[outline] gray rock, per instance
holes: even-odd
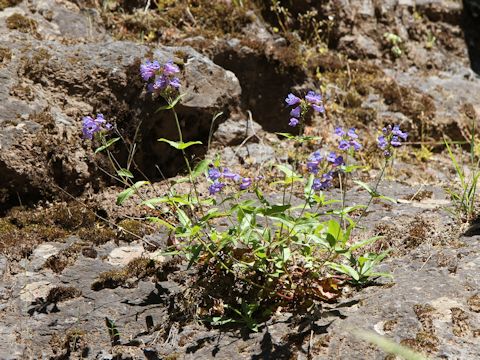
[[[218,141],[222,145],[227,146],[238,145],[244,141],[248,139],[251,141],[258,142],[258,138],[261,134],[262,128],[259,124],[252,120],[237,118],[231,118],[220,124],[218,128],[215,132],[213,136],[213,140]]]

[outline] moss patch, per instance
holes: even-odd
[[[14,13],[13,15],[9,16],[6,20],[6,24],[9,29],[13,30],[17,30],[24,33],[30,33],[38,36],[37,29],[37,22],[34,20],[22,15],[18,13]]]
[[[91,228],[83,228],[79,230],[78,235],[81,239],[85,241],[96,245],[100,245],[105,243],[116,238],[115,232],[111,229],[107,227],[95,226]]]
[[[103,8],[103,16],[107,25],[119,39],[123,39],[147,41],[155,41],[160,39],[164,42],[175,40],[173,35],[178,35],[178,31],[194,36],[200,35],[209,38],[226,34],[239,34],[245,25],[252,21],[246,7],[240,7],[228,2],[204,0],[181,0],[179,1],[159,1],[156,8],[146,12],[142,11],[144,4],[137,6],[127,6],[122,2],[117,2],[117,6]],[[137,35],[142,34],[142,39]]]
[[[6,8],[10,7],[15,6],[21,2],[23,0],[0,0],[0,11],[5,9]]]
[[[154,229],[148,226],[144,223],[142,221],[129,219],[126,219],[121,221],[117,224],[119,228],[119,233],[120,231],[119,238],[122,240],[129,242],[139,239],[146,235],[153,233]]]
[[[12,53],[10,49],[4,47],[0,47],[0,65],[5,64],[10,61],[12,57]]]
[[[12,259],[16,259],[30,255],[35,247],[44,242],[54,242],[63,239],[69,235],[78,231],[82,230],[86,233],[95,232],[95,214],[92,210],[76,204],[73,205],[63,204],[56,204],[48,208],[31,209],[20,207],[13,208],[7,213],[5,217],[0,219],[0,252],[12,257]],[[78,243],[75,248],[71,247],[54,256],[47,261],[47,266],[56,272],[60,272],[69,264],[76,254],[81,251],[82,246]],[[102,233],[91,240],[95,243],[104,241],[107,235]],[[108,236],[112,236],[113,231],[110,231]]]
[[[73,265],[78,257],[79,253],[81,249],[81,244],[74,244],[69,247],[63,250],[57,254],[49,257],[43,266],[50,269],[56,273],[60,273],[68,266]]]
[[[134,287],[138,281],[146,277],[155,275],[157,268],[156,262],[153,259],[137,258],[128,263],[125,267],[119,270],[114,270],[102,273],[95,282],[91,286],[92,290],[98,291],[105,288],[115,288],[120,286],[125,287]]]
[[[57,303],[61,302],[78,297],[81,295],[81,291],[75,288],[76,287],[66,286],[59,286],[51,289],[50,290],[47,296],[47,302],[52,303]]]

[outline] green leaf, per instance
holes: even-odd
[[[179,102],[181,98],[185,96],[187,94],[183,93],[185,94],[181,94],[170,103],[161,107],[160,107],[155,111],[157,112],[165,110],[168,110],[174,108],[178,102]]]
[[[188,200],[187,201],[184,197],[178,196],[165,196],[167,197],[154,198],[143,201],[141,204],[149,207],[153,209],[155,209],[155,205],[163,203],[178,204],[184,205],[188,205],[190,204]]]
[[[282,249],[282,253],[283,261],[286,262],[291,258],[291,252],[290,248],[286,247],[285,247]]]
[[[396,204],[398,201],[396,199],[389,197],[381,195],[377,197],[380,199],[381,199],[389,201]]]
[[[350,266],[345,264],[339,264],[331,262],[326,262],[326,265],[335,270],[341,273],[343,273],[350,276],[356,281],[358,281],[360,277],[359,273],[354,269]]]
[[[373,189],[367,184],[363,182],[358,180],[354,180],[354,184],[355,183],[363,188],[373,197],[379,197],[380,195],[377,191]]]
[[[187,227],[191,225],[191,221],[185,212],[181,209],[177,209],[177,216],[180,222],[183,226]]]
[[[202,142],[198,141],[191,141],[186,143],[184,142],[177,142],[169,140],[164,138],[161,138],[157,141],[169,143],[168,144],[171,146],[179,150],[183,150],[193,145],[200,144],[201,146]]]
[[[157,223],[161,225],[166,227],[171,230],[175,230],[175,227],[171,224],[164,220],[157,217],[147,217],[147,221],[148,220],[152,222]]]
[[[117,197],[116,204],[118,205],[122,205],[124,201],[128,199],[130,197],[136,192],[137,192],[140,187],[144,185],[150,183],[147,181],[138,181],[130,187],[121,192]]]
[[[133,174],[129,171],[130,170],[124,169],[123,168],[119,170],[118,169],[117,174],[122,177],[133,178]]]
[[[289,133],[285,133],[277,132],[274,134],[287,138],[287,139],[291,139],[295,138],[295,136]]]
[[[201,175],[202,174],[207,170],[210,163],[210,160],[206,159],[204,159],[197,164],[192,172],[192,178],[194,179]]]
[[[374,236],[374,237],[358,242],[353,245],[349,248],[349,251],[352,252],[362,247],[375,242],[382,238],[384,236]]]
[[[393,341],[386,338],[370,332],[362,331],[358,330],[354,330],[353,333],[355,336],[359,338],[369,342],[377,346],[384,351],[390,354],[397,355],[401,357],[406,360],[428,360],[423,355],[412,350],[407,347],[398,344]]]
[[[190,269],[193,264],[195,263],[198,258],[200,254],[202,249],[203,249],[203,245],[201,244],[200,244],[193,247],[193,255],[188,264],[187,269]]]
[[[103,145],[99,147],[95,150],[95,154],[96,154],[106,149],[119,140],[121,139],[118,136],[117,138],[113,138],[107,141],[106,144]]]
[[[462,188],[465,188],[465,176],[452,151],[446,138],[444,138],[444,141],[450,157],[457,173],[460,179]]]
[[[301,176],[297,174],[290,168],[286,166],[281,164],[276,164],[278,165],[275,165],[278,169],[284,173],[287,178],[296,178],[300,179],[301,177]]]

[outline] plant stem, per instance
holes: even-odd
[[[386,158],[380,174],[379,175],[376,182],[374,189],[373,188],[374,193],[377,193],[377,190],[381,180],[383,177],[385,171],[388,164],[388,158]],[[370,193],[370,198],[367,204],[359,218],[355,223],[355,227],[357,227],[360,222],[366,214],[369,207],[375,196],[371,195]]]

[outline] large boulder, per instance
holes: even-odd
[[[132,140],[137,126],[143,144],[138,148],[135,159],[139,169],[151,176],[155,176],[157,164],[167,175],[181,170],[180,158],[167,147],[157,142],[160,137],[176,139],[177,135],[173,117],[165,112],[157,113],[160,102],[145,94],[143,82],[139,75],[139,65],[144,59],[153,58],[163,62],[173,58],[182,65],[182,91],[185,95],[178,106],[178,112],[185,130],[185,139],[207,140],[211,120],[215,113],[222,111],[228,114],[236,108],[241,89],[238,81],[234,74],[221,68],[189,47],[171,47],[159,46],[154,49],[136,43],[114,40],[105,35],[99,24],[99,17],[93,12],[82,12],[71,3],[57,4],[52,1],[35,1],[0,11],[0,174],[0,207],[37,200],[43,197],[62,193],[61,188],[74,195],[82,193],[88,185],[97,189],[106,181],[99,166],[109,168],[105,159],[93,157],[92,144],[81,139],[81,117],[102,112],[127,140]],[[119,149],[116,153],[121,161],[128,155]]]

